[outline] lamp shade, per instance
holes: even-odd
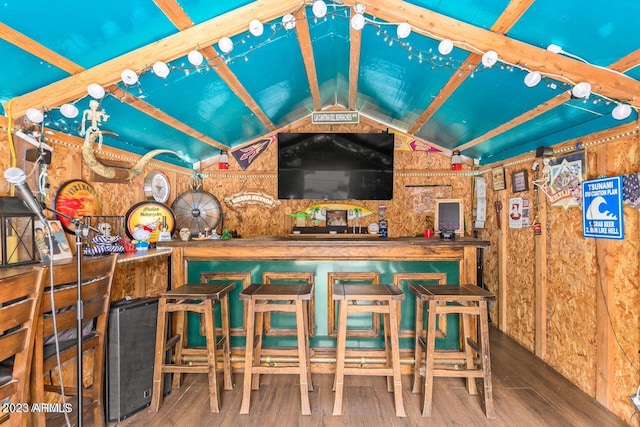
[[[498,58],[498,54],[494,51],[490,50],[483,54],[482,59],[482,64],[487,68],[491,67],[496,63]]]
[[[60,107],[60,111],[63,116],[67,118],[74,118],[78,116],[79,112],[78,108],[75,105],[66,103],[68,104],[64,104]]]
[[[357,13],[352,16],[351,21],[351,26],[353,29],[357,31],[362,30],[365,24],[365,19],[363,15],[359,13]]]
[[[527,87],[533,87],[539,84],[541,80],[541,75],[540,73],[536,71],[532,71],[527,74],[524,79],[524,82]]]
[[[194,50],[189,52],[187,57],[190,64],[195,65],[193,66],[198,66],[202,64],[204,60],[202,53],[197,50]]]
[[[403,39],[408,37],[411,33],[411,27],[409,23],[403,22],[398,25],[397,30],[397,35],[399,39]]]
[[[294,15],[289,13],[289,14],[284,15],[282,19],[282,24],[286,30],[290,30],[295,28],[296,24],[296,20],[294,16]]]
[[[439,43],[438,48],[439,53],[443,55],[447,55],[451,53],[453,49],[453,43],[452,41],[448,39],[444,39]]]
[[[619,104],[613,109],[612,114],[613,118],[617,120],[623,120],[627,118],[631,115],[631,108],[629,105],[625,104]]]
[[[327,7],[326,3],[322,0],[315,0],[313,4],[312,9],[313,13],[316,18],[322,18],[326,15],[327,11]]]
[[[220,39],[218,43],[218,47],[220,51],[226,54],[230,53],[233,49],[233,44],[232,40],[228,37],[224,37]]]
[[[591,92],[591,86],[589,83],[585,82],[581,82],[574,86],[572,90],[572,95],[577,98],[588,98]]]
[[[43,113],[41,110],[34,108],[28,108],[26,112],[26,115],[29,120],[33,123],[40,123],[43,121],[44,117]]]
[[[154,63],[153,67],[153,71],[158,77],[165,78],[167,77],[170,71],[169,68],[166,63],[165,63],[161,61],[158,61]]]
[[[91,83],[93,84],[88,85],[87,90],[88,94],[95,99],[101,99],[105,96],[105,92],[104,88],[100,85],[96,83]]]
[[[133,85],[137,83],[138,81],[138,77],[134,70],[129,69],[125,69],[121,74],[121,78],[123,82],[127,85]]]
[[[261,21],[257,19],[255,19],[249,22],[249,30],[252,35],[256,37],[260,36],[262,35],[264,31],[264,27]]]

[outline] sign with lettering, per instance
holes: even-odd
[[[281,202],[270,195],[258,190],[245,190],[231,195],[224,198],[225,203],[232,209],[236,209],[248,205],[260,205],[272,209],[280,205]]]
[[[610,177],[587,181],[582,182],[583,212],[583,236],[587,238],[601,238],[619,240],[624,240],[624,224],[622,180],[620,176],[616,177]]]
[[[312,112],[312,124],[336,124],[340,123],[345,124],[355,124],[359,123],[359,113],[356,111],[329,111],[325,112]]]

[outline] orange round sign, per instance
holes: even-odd
[[[97,216],[101,215],[101,205],[98,194],[94,188],[88,183],[82,180],[71,180],[62,184],[55,197],[54,204],[56,211],[71,218],[77,219],[81,219],[87,216]],[[65,231],[69,233],[75,233],[75,226],[71,220],[60,215],[57,215]]]

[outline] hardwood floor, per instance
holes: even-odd
[[[262,375],[260,391],[252,391],[250,415],[239,415],[242,393],[242,373],[234,375],[234,391],[222,391],[222,412],[214,415],[209,410],[206,375],[187,375],[181,388],[170,393],[158,413],[142,411],[112,426],[122,427],[139,426],[240,426],[280,427],[297,426],[414,426],[419,425],[458,426],[623,426],[632,420],[621,420],[493,326],[490,331],[493,386],[497,420],[486,420],[479,396],[468,395],[462,379],[448,378],[436,378],[434,385],[433,412],[431,418],[422,418],[420,409],[421,395],[411,393],[410,375],[403,375],[403,395],[407,418],[396,418],[392,393],[387,392],[385,379],[381,377],[346,377],[343,416],[332,417],[333,397],[332,386],[333,374],[313,374],[314,390],[310,395],[312,416],[301,416],[299,389],[296,376]]]

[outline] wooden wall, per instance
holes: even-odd
[[[492,202],[501,200],[506,208],[509,198],[515,196],[511,191],[511,173],[523,169],[529,170],[529,191],[516,194],[534,201],[532,159],[512,160],[505,166],[507,189],[497,192],[491,191],[491,175],[485,171],[488,186],[486,227],[478,236],[491,241],[491,247],[485,254],[485,283],[497,296],[497,303],[491,307],[492,321],[526,348],[535,353],[552,367],[629,423],[634,410],[627,397],[635,392],[640,381],[639,368],[640,333],[639,220],[637,210],[625,207],[625,240],[621,242],[583,239],[581,229],[581,210],[551,207],[543,195],[539,196],[543,234],[535,237],[531,228],[509,229],[506,209],[502,213],[502,227],[499,231]],[[288,235],[292,225],[287,213],[303,210],[310,202],[285,201],[273,211],[255,205],[232,210],[223,203],[224,197],[242,190],[259,190],[273,196],[277,195],[277,146],[273,143],[245,172],[231,158],[229,171],[219,171],[214,163],[199,171],[209,177],[204,179],[203,188],[218,198],[226,215],[225,228],[236,230],[245,238]],[[360,203],[377,214],[379,204],[387,205],[390,237],[421,235],[433,219],[430,215],[410,212],[410,186],[451,185],[451,197],[464,199],[466,229],[471,230],[472,178],[466,174],[452,175],[449,170],[450,158],[438,154],[396,150],[395,161],[394,200],[389,202],[364,202]],[[639,172],[638,136],[634,129],[631,135],[596,145],[599,135],[586,140],[589,177]],[[49,175],[52,192],[47,198],[48,204],[61,183],[74,177],[91,181],[91,173],[83,164],[78,138],[61,138],[63,143],[51,142],[55,149]],[[103,214],[123,215],[130,206],[143,200],[143,174],[131,183],[112,184],[94,183],[103,203]],[[164,168],[172,183],[171,203],[178,194],[190,189],[190,171],[155,162],[146,169]],[[365,123],[355,126],[313,126],[309,124],[295,129],[300,132],[379,132]],[[0,133],[0,170],[7,169],[9,156],[6,133]],[[7,195],[10,186],[0,179],[0,195]],[[378,221],[377,215],[371,215],[362,222]],[[7,123],[0,117],[0,127]],[[123,154],[109,149],[108,153]]]

